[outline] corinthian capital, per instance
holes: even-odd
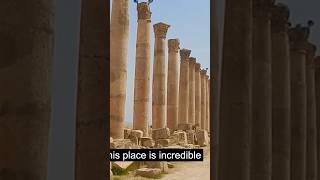
[[[287,5],[281,3],[277,3],[279,4],[273,6],[272,11],[271,20],[271,24],[272,32],[274,33],[283,32],[287,32],[287,31],[289,27],[289,23],[290,11]]]
[[[142,3],[138,3],[137,7],[138,15],[138,19],[145,20],[150,20],[151,16],[152,13],[151,13],[149,5],[147,2],[140,2]]]
[[[198,72],[202,69],[199,68],[201,68],[201,64],[200,63],[196,63],[195,66],[195,71]]]
[[[178,52],[180,48],[180,43],[179,39],[170,39],[169,38],[168,43],[169,52]]]
[[[299,24],[289,30],[289,37],[292,51],[293,50],[302,50],[307,51],[308,49],[308,40],[310,32],[310,28],[309,26],[305,27]]]
[[[192,57],[189,58],[190,65],[193,65],[194,66],[196,62],[196,58]]]
[[[181,48],[180,53],[181,60],[187,60],[189,57],[191,53],[191,50],[186,49],[182,49]]]
[[[160,22],[161,23],[158,23],[153,25],[155,34],[156,39],[157,38],[166,38],[167,32],[170,26],[170,25]]]

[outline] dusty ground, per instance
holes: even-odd
[[[164,180],[210,180],[210,152],[208,148],[207,147],[204,151],[205,157],[203,162],[174,162],[175,167],[173,169],[169,169],[169,173],[168,174],[164,174],[162,178],[159,179]],[[115,177],[114,180],[151,180],[148,178],[136,177],[135,178],[133,174],[130,174],[130,175],[118,177]]]

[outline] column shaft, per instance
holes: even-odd
[[[194,125],[195,123],[195,67],[196,59],[192,57],[190,57],[189,60],[189,104],[188,113],[189,115],[188,119],[188,123]]]
[[[139,130],[143,131],[144,136],[148,136],[148,128],[149,106],[150,96],[149,98],[150,92],[150,32],[151,14],[149,6],[147,3],[143,2],[144,3],[139,3],[137,7],[138,15],[137,42],[136,40],[136,58],[135,71],[134,94],[134,99],[133,122],[133,128]]]
[[[221,77],[220,115],[219,136],[219,160],[218,165],[219,170],[218,175],[220,180],[246,180],[250,179],[249,157],[250,149],[249,143],[250,117],[250,84],[252,48],[252,0],[227,0],[226,5],[224,35],[222,68]]]
[[[307,58],[306,63],[306,72],[307,94],[307,150],[306,157],[307,161],[306,168],[306,179],[309,180],[317,180],[317,130],[316,125],[317,127],[316,116],[316,112],[315,79],[315,75],[314,58],[316,50],[316,46],[312,44],[309,43],[308,46]]]
[[[54,6],[52,0],[40,2],[35,0],[27,1],[0,1],[0,12],[1,18],[0,27],[0,81],[1,83],[0,94],[0,179],[21,180],[42,180],[47,178],[48,146],[49,126],[51,114],[51,88],[53,52],[54,28]]]
[[[120,139],[124,137],[124,128],[125,110],[127,74],[127,59],[128,43],[129,27],[128,0],[117,0],[112,3],[111,25],[110,28],[110,136],[117,139]]]
[[[314,61],[315,67],[315,81],[316,101],[316,111],[317,135],[317,166],[318,164],[317,169],[318,180],[320,177],[320,57],[318,56],[317,56]]]
[[[290,141],[291,137],[290,118],[290,70],[290,53],[288,33],[288,23],[289,11],[288,7],[283,8],[283,6],[274,6],[272,13],[271,30],[272,28],[272,99],[272,153],[272,180],[290,180],[290,159],[291,145]]]
[[[199,127],[201,126],[201,88],[201,80],[200,67],[200,63],[196,63],[195,68],[195,125]]]
[[[179,89],[179,60],[178,62],[179,56],[179,45],[180,43],[178,39],[172,39],[168,40],[168,67],[167,96],[167,127],[172,130],[176,130],[178,127],[178,121]]]
[[[302,180],[306,178],[306,141],[307,111],[306,78],[306,38],[304,32],[301,28],[298,27],[290,29],[291,56],[291,70],[290,68],[291,74],[291,180]]]
[[[252,71],[252,110],[251,143],[251,179],[267,180],[271,180],[272,172],[272,127],[271,110],[272,106],[271,81],[271,24],[270,17],[271,1],[254,1],[253,6],[253,48]]]
[[[162,23],[159,23],[154,25],[155,38],[154,53],[153,75],[152,98],[152,128],[156,129],[158,128],[162,128],[166,127],[166,91],[167,93],[166,86],[166,72],[165,67],[166,61],[165,52],[166,46],[166,42],[165,40],[167,31],[170,26],[166,24]]]
[[[207,93],[207,122],[206,120],[207,124],[206,122],[207,131],[210,131],[210,80],[208,75],[207,77],[207,87],[206,85]]]
[[[188,59],[190,55],[191,51],[187,49],[181,49],[180,52],[181,63],[180,64],[180,70],[179,89],[179,113],[178,118],[179,116],[178,124],[186,124],[188,123],[188,119],[189,97],[189,61]]]
[[[207,119],[206,110],[207,112],[206,103],[207,105],[206,100],[207,98],[206,83],[207,85],[206,80],[206,70],[201,70],[201,129],[206,129],[206,121]]]

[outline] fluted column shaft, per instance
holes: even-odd
[[[149,6],[146,2],[138,3],[137,9],[138,13],[138,26],[137,30],[136,53],[135,75],[134,90],[134,99],[133,122],[133,128],[139,130],[143,131],[144,136],[148,136],[148,127],[149,107],[149,103],[150,97],[149,99],[150,87],[150,34],[151,12]]]
[[[188,119],[189,97],[189,58],[191,51],[187,49],[181,49],[180,52],[180,57],[181,61],[180,66],[180,70],[179,89],[179,120],[178,124],[186,124],[188,123]]]
[[[189,116],[188,119],[188,123],[194,125],[195,123],[195,67],[196,59],[194,57],[190,57],[189,60],[189,105],[188,112]]]
[[[270,17],[271,1],[253,1],[253,48],[252,71],[252,110],[251,143],[251,179],[267,180],[271,180],[272,172],[272,126],[271,109],[272,105],[271,82],[271,25]]]
[[[206,75],[207,71],[205,70],[201,70],[201,124],[200,128],[205,130],[206,128],[206,124],[207,116],[206,114],[207,110],[206,106],[207,104],[206,100],[207,98],[206,83],[207,85],[206,80]]]
[[[1,18],[0,27],[0,80],[1,84],[0,93],[0,179],[21,180],[21,179],[32,180],[42,180],[47,178],[48,146],[49,126],[51,115],[51,89],[54,31],[54,5],[52,0],[40,2],[35,0],[30,1],[15,1],[14,3],[7,1],[0,1],[0,12]]]
[[[179,39],[172,39],[168,40],[168,67],[167,96],[167,127],[172,130],[176,130],[178,127],[178,122],[179,92],[179,72],[180,74],[179,67],[179,43],[180,45]]]
[[[128,0],[117,0],[112,3],[111,25],[110,28],[110,136],[117,139],[120,139],[124,137],[124,128],[125,110],[127,74],[127,58],[128,45],[129,27]]]
[[[249,141],[250,117],[250,83],[252,51],[252,0],[227,0],[226,4],[223,51],[221,79],[220,114],[219,127],[219,160],[218,164],[219,172],[218,171],[219,180],[246,180],[250,179],[249,155],[250,151]]]
[[[310,43],[309,42],[308,47],[306,63],[306,72],[307,94],[307,150],[306,157],[307,161],[306,168],[306,179],[309,180],[317,180],[317,131],[316,112],[315,79],[315,68],[314,59],[316,50],[316,46]]]
[[[318,180],[320,177],[320,56],[318,56],[314,59],[315,75],[315,81],[316,101],[316,111],[317,135],[317,164],[318,164],[317,168]]]
[[[206,105],[206,113],[205,111],[206,115],[205,126],[205,130],[209,131],[210,127],[209,128],[210,124],[210,117],[209,119],[210,115],[209,117],[210,113],[210,105],[209,101],[210,103],[209,99],[210,101],[209,93],[210,95],[209,86],[209,77],[207,74],[205,77],[205,83],[206,99],[205,101]]]
[[[200,63],[196,63],[195,66],[195,126],[196,124],[199,128],[201,125],[201,88],[201,80],[200,67],[201,67]]]
[[[170,26],[164,23],[158,23],[153,26],[154,28],[155,37],[154,54],[153,75],[152,98],[152,128],[156,129],[158,128],[162,128],[166,127],[166,91],[167,93],[166,84],[166,68],[165,70],[166,60],[165,54],[166,46],[166,36],[168,29]]]
[[[271,38],[272,42],[272,138],[272,180],[290,180],[290,159],[291,145],[290,141],[291,137],[290,118],[290,91],[290,53],[288,31],[288,27],[289,9],[281,6],[274,6],[272,13],[272,17],[271,26],[272,34]]]
[[[299,28],[292,28],[289,33],[290,37],[291,55],[290,53],[291,59],[291,110],[291,180],[301,180],[306,179],[306,144],[307,110],[306,77],[306,47],[307,43],[306,38],[304,32]]]

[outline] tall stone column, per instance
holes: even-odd
[[[206,92],[206,119],[205,123],[207,125],[205,126],[207,131],[209,131],[210,127],[210,90],[209,86],[210,88],[209,84],[210,80],[208,75],[205,76],[206,86],[205,84]]]
[[[109,80],[108,75],[108,51],[105,50],[108,48],[108,42],[109,33],[105,31],[108,26],[108,17],[105,16],[108,10],[106,2],[101,4],[90,0],[82,0],[81,21],[80,46],[79,60],[77,98],[76,143],[75,180],[98,179],[104,179],[108,176],[106,175],[107,161],[105,157],[106,153],[107,140],[109,130],[107,124],[108,102],[104,97],[108,97],[108,84]]]
[[[201,76],[200,71],[201,66],[200,63],[196,63],[195,66],[195,125],[199,127],[201,126],[201,88]]]
[[[0,173],[0,179],[21,180],[42,180],[47,178],[48,146],[49,127],[51,115],[51,86],[52,72],[54,29],[54,4],[52,0],[40,2],[35,0],[27,1],[18,0],[13,3],[10,1],[0,1],[0,12],[1,18],[0,27],[0,81],[1,85],[0,92]]]
[[[262,1],[262,0],[253,1],[253,43],[252,76],[252,106],[251,151],[251,179],[267,180],[271,180],[272,174],[272,120],[271,113],[272,107],[271,70],[271,21],[270,17],[272,4],[271,0]]]
[[[206,84],[207,86],[206,79],[206,75],[207,71],[203,69],[202,71],[201,69],[201,127],[200,125],[201,129],[207,130],[206,129],[206,125],[207,117],[207,113],[206,115],[207,110],[206,106],[207,104],[206,99],[207,101],[207,97]]]
[[[290,138],[291,140],[290,115],[290,76],[290,53],[288,31],[288,26],[289,10],[287,6],[283,4],[279,4],[273,7],[271,25],[272,37],[271,35],[272,45],[272,137],[272,180],[290,180],[290,159],[291,145]]]
[[[250,179],[250,169],[249,165],[250,143],[249,133],[250,127],[250,107],[251,103],[250,96],[250,85],[252,50],[252,0],[226,0],[225,15],[223,53],[221,79],[220,111],[219,130],[219,160],[218,164],[219,170],[218,175],[220,180],[246,180]]]
[[[178,127],[178,122],[179,92],[179,72],[180,74],[179,67],[179,52],[180,46],[179,48],[180,43],[179,39],[169,39],[168,42],[168,71],[167,92],[167,127],[172,130],[176,130]]]
[[[320,56],[318,56],[314,59],[315,75],[315,81],[316,101],[316,111],[317,135],[317,156],[317,168],[318,180],[320,176]]]
[[[195,68],[196,58],[192,57],[190,57],[189,60],[189,105],[188,112],[189,116],[188,119],[188,123],[194,125],[195,123]]]
[[[128,45],[129,25],[129,21],[128,6],[129,0],[117,0],[112,3],[111,25],[110,28],[110,136],[116,139],[120,139],[124,137],[124,128],[125,110],[127,74],[127,58]]]
[[[150,87],[150,34],[151,12],[148,3],[142,2],[137,5],[138,17],[137,37],[136,46],[136,58],[135,71],[134,94],[134,99],[133,122],[133,128],[139,130],[143,131],[144,136],[148,136],[148,127],[149,107],[149,103],[150,97],[149,99]]]
[[[170,26],[164,23],[161,22],[154,25],[155,40],[154,51],[154,56],[153,75],[152,98],[152,128],[156,129],[158,128],[162,128],[166,127],[166,91],[167,93],[166,86],[166,71],[165,67],[166,61],[165,53],[166,47],[166,36],[168,29]]]
[[[189,58],[191,51],[192,50],[185,49],[181,49],[180,52],[180,57],[181,61],[180,66],[180,70],[179,89],[179,113],[178,118],[179,116],[178,124],[186,124],[188,123],[188,119],[189,97]]]
[[[316,125],[317,127],[316,116],[316,107],[315,74],[315,68],[314,59],[316,51],[316,46],[310,43],[309,42],[308,47],[306,65],[306,72],[307,94],[307,150],[306,157],[307,161],[306,168],[306,173],[307,180],[317,180],[317,130]]]
[[[291,176],[291,180],[300,180],[306,178],[306,139],[307,115],[306,74],[306,61],[307,39],[308,37],[305,31],[305,29],[299,26],[294,27],[296,28],[291,28],[289,34],[291,49],[291,114]]]

